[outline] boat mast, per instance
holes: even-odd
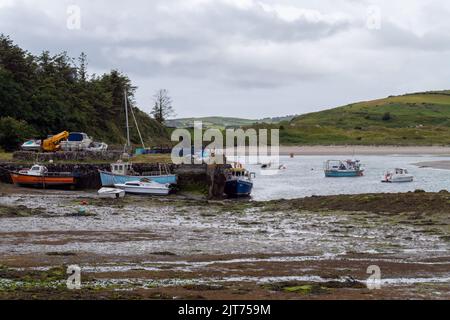
[[[130,137],[130,131],[128,115],[128,101],[126,88],[124,91],[125,107],[126,124],[127,136],[127,142],[126,147],[125,145],[127,151],[129,151],[131,146]]]
[[[141,133],[141,132],[138,125],[137,120],[134,113],[133,108],[132,106],[130,109],[135,123],[138,134],[143,148],[146,149]]]

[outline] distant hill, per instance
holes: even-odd
[[[450,145],[450,90],[408,94],[370,101],[356,103],[333,109],[303,115],[296,117],[289,122],[281,123],[281,143],[286,144],[320,144],[341,145],[345,144],[364,145]]]
[[[267,118],[256,120],[238,118],[222,117],[212,117],[190,118],[185,118],[170,120],[166,121],[167,126],[175,128],[188,128],[193,127],[194,121],[202,121],[205,128],[219,128],[217,129],[232,128],[243,127],[252,125],[256,123],[265,123],[270,124],[277,123],[283,121],[289,121],[296,116],[286,116],[282,117]]]
[[[96,139],[115,144],[125,143],[124,91],[127,90],[130,103],[134,111],[144,139],[149,146],[163,144],[170,141],[166,129],[139,109],[134,103],[134,94],[135,88],[127,76],[114,70],[106,74],[89,76],[87,72],[87,61],[85,55],[81,55],[77,61],[64,53],[52,55],[48,52],[35,56],[15,45],[9,37],[0,35],[0,149],[15,150],[24,139],[37,138],[44,138],[48,135],[55,134],[65,130],[85,132]],[[140,143],[136,129],[132,131],[132,142]],[[130,121],[133,122],[130,114]]]

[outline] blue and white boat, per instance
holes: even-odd
[[[360,177],[364,175],[364,170],[359,160],[348,160],[344,161],[338,160],[329,160],[324,164],[325,177]]]
[[[171,185],[177,183],[177,175],[170,174],[167,169],[160,168],[159,172],[156,172],[149,175],[139,175],[133,171],[132,163],[125,163],[120,161],[115,163],[111,164],[111,172],[103,171],[99,170],[101,181],[103,187],[112,187],[116,184],[125,184],[128,182],[138,181],[142,179],[146,179],[157,183],[165,185],[167,184]]]
[[[241,167],[230,169],[226,172],[227,178],[225,186],[225,194],[229,197],[246,197],[250,196],[253,188],[253,183],[252,178],[254,174]]]

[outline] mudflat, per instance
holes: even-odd
[[[176,196],[160,198],[127,197],[119,200],[100,200],[94,194],[54,191],[47,193],[0,184],[0,299],[239,299],[450,299],[450,238],[449,193],[424,193],[345,195],[265,202],[239,201],[212,201]],[[66,285],[68,265],[80,265],[82,290],[69,290]],[[381,271],[380,288],[373,290],[366,286],[374,265]]]

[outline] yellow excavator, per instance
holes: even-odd
[[[43,140],[41,144],[41,148],[43,152],[55,152],[60,150],[61,146],[60,147],[60,142],[68,139],[69,135],[69,132],[65,131],[44,140]]]

